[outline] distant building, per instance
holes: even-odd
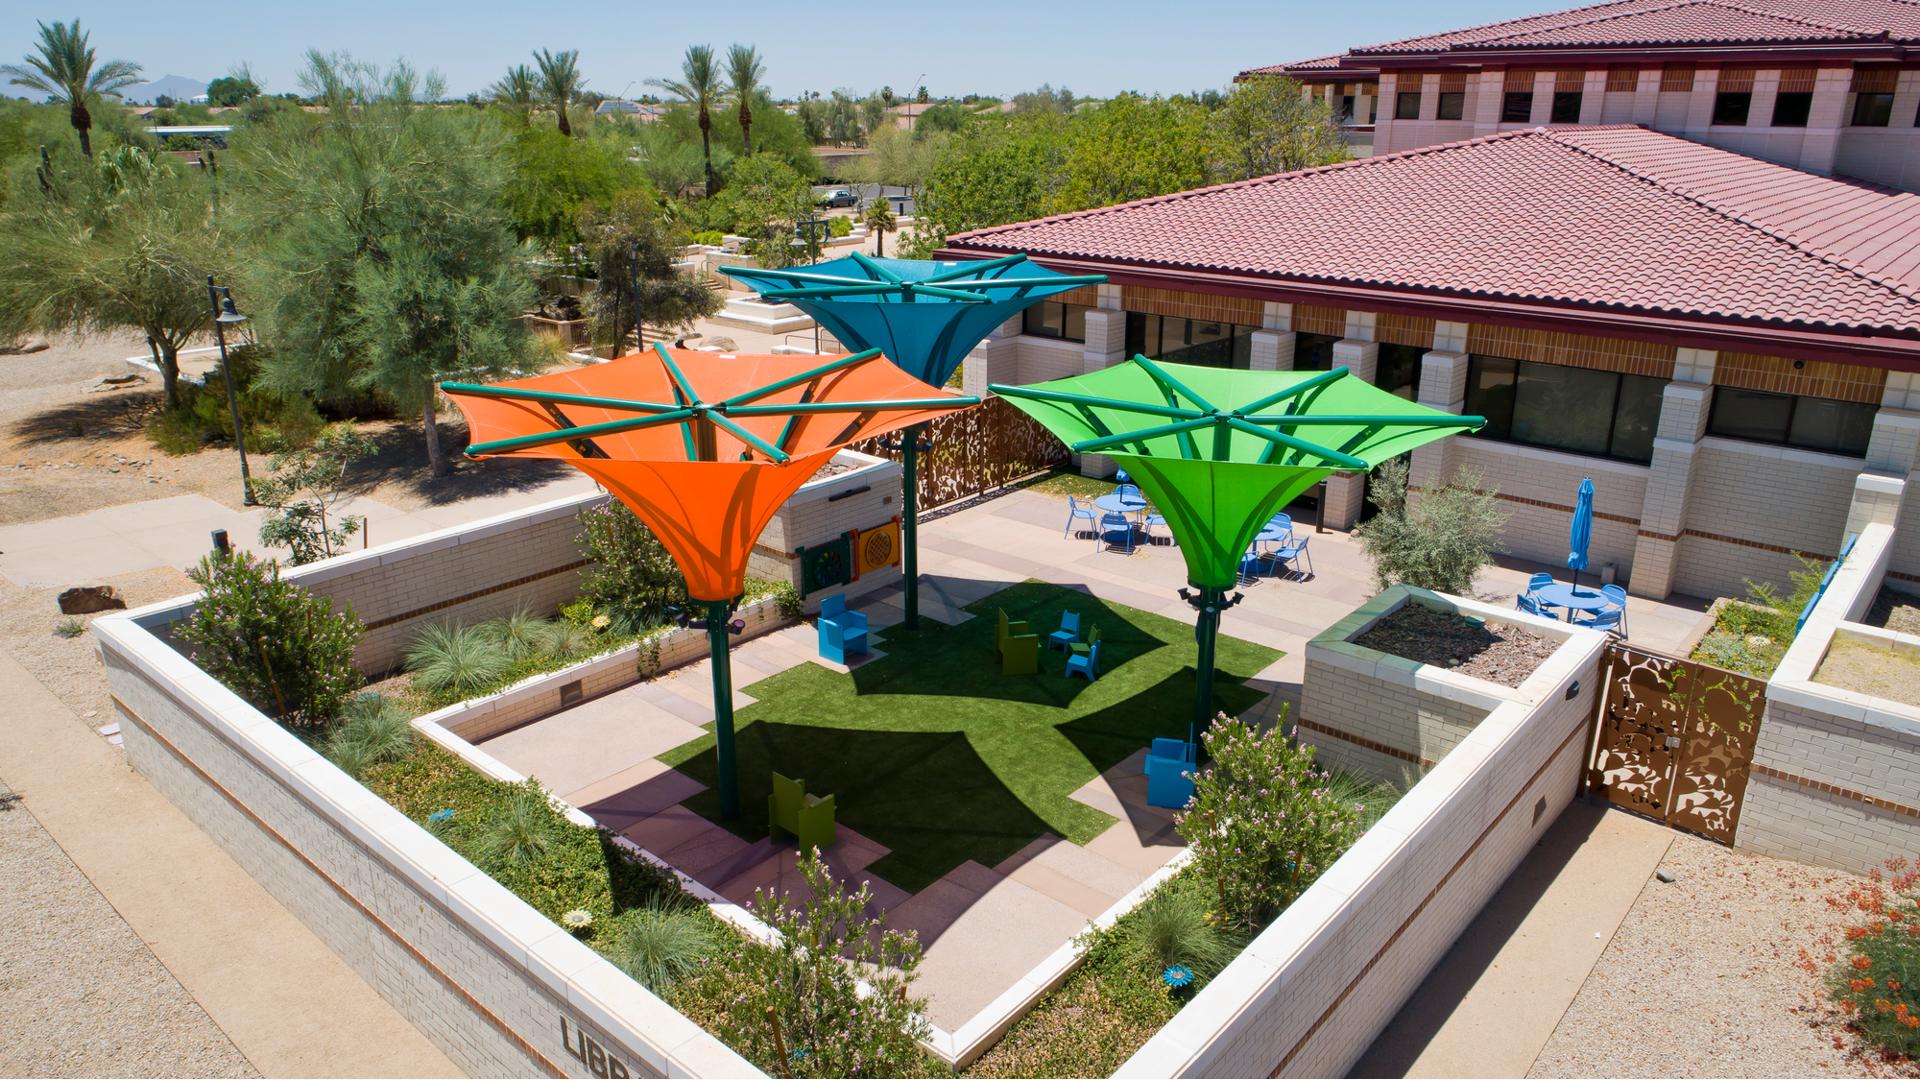
[[[605,99],[596,107],[595,114],[602,116],[627,116],[634,117],[644,123],[658,122],[665,114],[665,106],[618,99]]]

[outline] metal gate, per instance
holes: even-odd
[[[1588,778],[1588,789],[1602,793],[1611,802],[1721,843],[1732,844],[1765,701],[1765,680],[1615,642],[1608,646],[1605,690],[1599,707],[1598,736]]]

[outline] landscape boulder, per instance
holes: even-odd
[[[69,615],[91,614],[104,611],[125,609],[127,605],[112,586],[101,585],[97,586],[80,586],[69,588],[59,594],[58,603],[61,613]]]

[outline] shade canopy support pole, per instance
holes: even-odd
[[[1222,609],[1225,605],[1225,590],[1217,587],[1202,588],[1196,627],[1196,692],[1194,710],[1188,733],[1188,742],[1195,742],[1211,724],[1213,716],[1216,647]]]
[[[904,434],[902,461],[902,565],[905,589],[903,599],[903,624],[908,630],[918,629],[917,516],[918,505],[917,476],[917,460],[920,443],[928,425],[920,424],[908,428]]]
[[[730,664],[730,635],[728,627],[731,605],[726,601],[708,601],[706,618],[709,641],[715,723],[716,780],[721,817],[735,819],[740,812]]]

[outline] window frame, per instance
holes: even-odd
[[[1085,312],[1095,310],[1094,306],[1050,300],[1043,300],[1028,307],[1022,313],[1022,335],[1038,338],[1084,344],[1086,340],[1085,325]],[[1043,318],[1049,309],[1058,309],[1060,333],[1036,332],[1032,325],[1036,313]],[[1081,313],[1081,331],[1078,337],[1072,336],[1068,328],[1071,308],[1084,309]]]
[[[1849,114],[1847,127],[1890,127],[1894,92],[1855,92],[1853,106]],[[1863,120],[1863,110],[1870,102],[1876,103],[1875,111],[1882,114],[1876,122],[1869,114]]]
[[[1442,91],[1438,93],[1436,104],[1436,120],[1459,121],[1464,119],[1464,108],[1466,93],[1462,91]]]
[[[1500,123],[1531,123],[1534,92],[1530,90],[1523,91],[1507,91],[1503,93]],[[1518,119],[1512,118],[1516,112],[1525,113]],[[1524,109],[1516,109],[1515,105],[1524,103]]]
[[[1422,101],[1422,91],[1413,91],[1397,91],[1396,96],[1394,117],[1396,121],[1419,120]]]
[[[1741,387],[1715,385],[1710,403],[1706,432],[1709,436],[1760,445],[1778,446],[1812,453],[1818,453],[1863,460],[1870,444],[1872,419],[1878,413],[1879,405],[1796,394],[1784,394]],[[1838,447],[1818,446],[1792,440],[1801,407],[1805,402],[1840,405],[1867,410],[1867,439],[1855,450],[1844,446]],[[1723,414],[1721,408],[1729,393],[1739,395],[1748,395],[1787,401],[1786,421],[1779,438],[1769,438],[1751,435],[1731,434],[1716,428]]]
[[[1659,384],[1662,392],[1655,400],[1664,400],[1664,386],[1671,381],[1649,376],[1637,376],[1594,368],[1582,368],[1487,354],[1469,354],[1467,384],[1468,403],[1465,412],[1485,415],[1488,425],[1471,437],[1554,452],[1618,462],[1645,467],[1651,463],[1651,438],[1646,459],[1615,453],[1622,432],[1620,405],[1625,396],[1627,378],[1646,379]],[[1561,368],[1612,377],[1608,424],[1606,451],[1596,451],[1547,443],[1516,437],[1513,430],[1523,377],[1529,367]],[[1511,365],[1511,387],[1504,416],[1498,416],[1477,407],[1473,399],[1479,375],[1488,360]],[[1658,431],[1658,409],[1650,419],[1649,430]]]
[[[1716,90],[1709,126],[1732,127],[1743,127],[1748,126],[1751,116],[1753,93],[1749,91]],[[1731,119],[1734,105],[1738,105],[1738,119]]]

